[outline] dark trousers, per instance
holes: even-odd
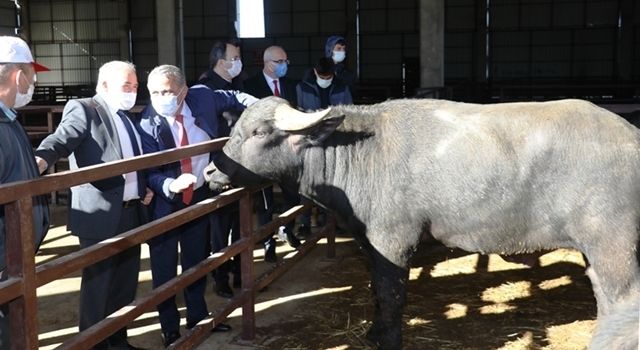
[[[259,225],[263,225],[271,221],[272,221],[274,210],[274,204],[273,187],[268,187],[257,193],[262,194],[258,199],[259,203],[257,212],[258,216]],[[297,192],[293,192],[285,188],[281,188],[285,207],[289,208],[300,204],[300,197]],[[285,231],[292,233],[295,225],[295,219],[285,225]]]
[[[98,262],[83,269],[80,292],[80,304],[79,329],[82,331],[103,320],[110,314],[131,303],[135,298],[138,281],[138,275],[140,268],[140,246],[135,246],[113,256]],[[116,234],[121,233],[141,225],[143,216],[141,211],[146,210],[141,203],[123,209]],[[94,349],[128,349],[126,328],[122,328],[104,341],[96,345]],[[89,247],[100,242],[99,240],[90,239],[79,237],[81,248]]]
[[[217,252],[229,245],[229,238],[231,235],[231,243],[236,241],[240,238],[239,227],[239,211],[238,204],[234,203],[226,206],[215,212],[210,215],[211,249],[213,253]],[[217,284],[228,284],[229,278],[229,273],[233,273],[236,278],[240,278],[240,255],[235,256],[217,268],[214,272],[214,278]]]
[[[180,261],[183,272],[203,261],[207,256],[209,251],[207,241],[209,236],[208,231],[209,220],[208,216],[204,216],[154,238],[149,241],[153,287],[156,288],[177,276],[178,250],[178,244],[180,244]],[[208,315],[207,306],[205,299],[206,277],[203,277],[185,288],[183,292],[187,311],[187,328],[191,328]],[[179,331],[180,316],[175,301],[175,297],[171,297],[158,305],[159,319],[163,333]],[[195,203],[207,197],[208,192],[196,190],[193,201]]]

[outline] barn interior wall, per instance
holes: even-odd
[[[5,0],[4,2],[0,2],[0,35],[11,35],[15,34],[15,27],[17,26],[16,15],[16,10],[14,4]]]
[[[640,80],[640,5],[633,0],[492,0],[488,9],[486,0],[446,0],[445,5],[445,84],[455,90],[453,98],[464,100],[490,99],[500,85],[560,83],[634,84]],[[263,49],[274,43],[287,49],[291,63],[288,75],[297,80],[322,55],[326,36],[337,34],[345,36],[349,45],[347,67],[359,72],[360,86],[365,91],[385,97],[411,96],[419,80],[419,51],[420,45],[418,0],[307,0],[265,0],[266,39],[242,39],[243,62],[247,76],[261,70]],[[98,66],[112,59],[133,60],[144,83],[147,74],[158,63],[158,35],[154,1],[46,0],[23,0],[26,7],[23,31],[29,40],[38,59],[53,69],[40,77],[39,84],[58,86],[95,84]],[[235,0],[184,0],[184,56],[187,79],[193,83],[208,67],[208,54],[213,41],[234,36]],[[13,32],[16,14],[11,1],[0,2],[0,30]]]

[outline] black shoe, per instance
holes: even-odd
[[[276,247],[275,240],[271,239],[265,243],[265,250],[264,261],[266,262],[273,263],[277,263],[277,258],[276,251],[275,253]]]
[[[301,244],[300,240],[292,233],[290,232],[286,232],[286,240],[289,245],[294,249],[300,246]]]
[[[233,290],[229,287],[228,283],[221,283],[223,284],[216,285],[216,294],[224,298],[231,299],[233,296]]]
[[[171,332],[163,333],[163,337],[164,341],[163,343],[165,348],[168,347],[175,342],[181,337],[180,333],[177,331],[173,332]]]
[[[298,230],[298,231],[297,235],[303,239],[309,237],[311,234],[311,230],[310,226],[306,225],[301,225]]]
[[[212,329],[212,332],[227,332],[231,330],[232,328],[230,325],[222,323],[218,324]]]

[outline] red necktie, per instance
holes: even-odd
[[[180,114],[175,117],[180,129],[180,136],[179,138],[180,146],[187,146],[189,143],[187,133],[183,121],[184,116]],[[191,202],[193,195],[193,186],[190,186],[182,192],[182,196],[183,203],[187,205]],[[181,173],[192,173],[192,167],[191,158],[181,159]]]
[[[280,96],[280,92],[278,88],[278,80],[273,80],[274,86],[274,96],[280,97],[278,96]]]

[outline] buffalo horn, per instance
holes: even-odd
[[[329,112],[331,108],[315,112],[309,113],[302,112],[293,108],[286,104],[282,104],[276,108],[274,118],[276,127],[282,130],[289,131],[296,131],[308,128],[320,122]]]

